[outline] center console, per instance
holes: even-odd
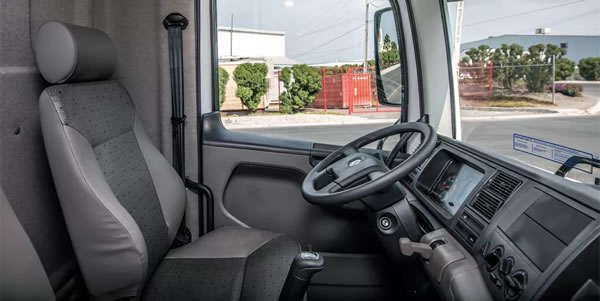
[[[545,271],[556,269],[561,262],[558,258],[564,258],[567,254],[565,250],[572,249],[577,237],[593,222],[593,218],[576,209],[568,204],[568,200],[562,200],[538,188],[530,189],[514,196],[512,211],[518,214],[505,214],[499,222],[492,225],[492,230],[483,240],[476,256],[482,273],[487,276],[487,283],[497,300],[517,300],[523,295],[531,297],[534,292],[531,288],[539,287],[540,280]]]
[[[419,228],[425,234],[421,237],[410,237],[415,243],[405,241],[404,245],[414,245],[430,278],[441,295],[451,300],[483,300],[480,298],[458,298],[459,283],[465,289],[478,291],[484,288],[493,300],[572,299],[576,296],[600,296],[599,266],[600,234],[600,194],[578,184],[574,185],[553,175],[538,171],[524,165],[495,158],[456,142],[443,140],[428,160],[411,172],[403,182],[410,192],[408,203],[415,213]],[[461,282],[468,278],[470,283]]]

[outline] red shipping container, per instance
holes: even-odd
[[[313,104],[313,108],[324,108],[324,96],[326,96],[327,108],[330,109],[347,109],[350,105],[366,107],[371,106],[371,97],[372,93],[371,86],[371,75],[369,72],[365,73],[352,73],[330,75],[325,77],[325,79],[322,83],[322,88],[315,101]]]

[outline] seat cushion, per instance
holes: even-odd
[[[238,227],[226,227],[215,230],[192,243],[177,249],[172,250],[160,264],[146,286],[143,295],[144,300],[277,300],[286,278],[294,256],[300,252],[300,244],[289,236],[253,229]]]

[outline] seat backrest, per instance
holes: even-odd
[[[141,124],[129,94],[117,81],[108,80],[116,66],[116,48],[109,36],[100,30],[53,22],[40,26],[34,47],[38,66],[45,79],[55,85],[45,89],[39,100],[42,131],[47,154],[61,206],[78,261],[90,294],[94,297],[114,299],[138,295],[145,281],[165,255],[173,241],[182,219],[186,200],[183,183],[171,166],[150,141]]]
[[[0,187],[0,235],[1,239],[0,262],[0,300],[54,300],[55,298],[53,290],[40,260],[28,236],[16,216],[2,189]]]

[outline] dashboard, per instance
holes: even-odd
[[[531,300],[544,299],[561,300],[590,298],[597,301],[600,294],[599,278],[600,265],[600,190],[592,186],[572,182],[507,158],[492,157],[480,150],[441,136],[436,149],[430,157],[403,180],[403,184],[409,191],[410,202],[419,217],[417,222],[422,233],[431,233],[442,228],[467,252],[466,256],[473,259],[489,294],[496,300]],[[440,269],[449,269],[452,261]]]

